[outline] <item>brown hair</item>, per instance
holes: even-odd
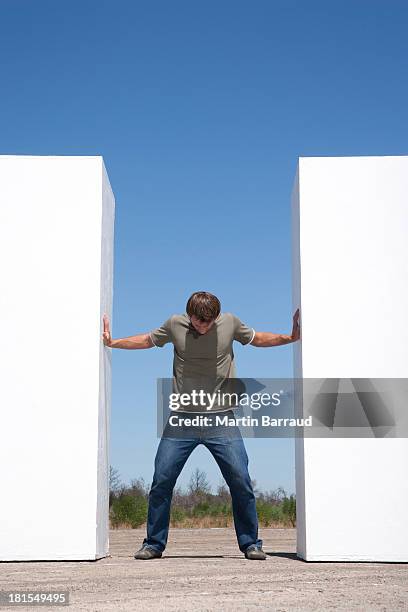
[[[218,298],[214,295],[208,292],[202,291],[192,293],[186,304],[186,311],[189,316],[194,315],[201,320],[209,321],[217,318],[221,310],[221,304]]]

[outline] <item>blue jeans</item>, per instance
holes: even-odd
[[[248,546],[255,544],[262,547],[262,540],[258,538],[258,519],[256,509],[256,501],[248,471],[248,458],[240,430],[237,426],[228,426],[220,425],[216,427],[196,426],[184,426],[178,430],[178,437],[168,435],[168,425],[164,431],[157,449],[154,474],[149,496],[147,523],[147,536],[143,541],[143,545],[153,548],[161,552],[165,549],[168,537],[171,501],[176,480],[192,451],[200,444],[204,444],[214,457],[229,488],[231,494],[234,523],[239,548],[243,553]],[[228,416],[233,415],[232,411],[228,411]]]

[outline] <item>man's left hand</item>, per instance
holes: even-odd
[[[291,337],[293,342],[294,342],[300,339],[300,334],[299,315],[300,313],[298,308],[293,316],[293,324]]]

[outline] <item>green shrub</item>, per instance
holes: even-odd
[[[228,516],[232,514],[232,508],[231,504],[211,504],[209,508],[208,514],[211,516]]]
[[[270,503],[266,502],[262,500],[257,500],[256,504],[258,517],[260,522],[265,526],[269,526],[274,522],[282,522],[284,519],[281,505],[274,505]]]
[[[209,513],[210,509],[210,505],[206,500],[195,505],[192,511],[192,516],[195,517],[200,517],[207,516]]]
[[[113,500],[110,515],[111,522],[113,527],[117,527],[120,525],[129,525],[133,528],[137,528],[145,522],[147,517],[147,501],[145,497],[141,496],[124,495]]]
[[[284,516],[288,519],[293,527],[296,525],[296,500],[294,495],[292,495],[288,498],[285,498],[282,503],[282,512]]]
[[[176,506],[171,508],[171,521],[174,522],[182,522],[187,515],[187,512],[183,509],[179,507]]]

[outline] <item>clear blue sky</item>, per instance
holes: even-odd
[[[27,0],[0,0],[1,154],[76,155],[103,155],[116,198],[113,336],[128,336],[157,327],[173,312],[183,312],[187,298],[194,290],[208,290],[219,295],[224,311],[232,311],[258,330],[289,333],[292,320],[291,271],[290,196],[298,156],[407,154],[408,64],[408,2],[392,0],[222,1]],[[144,351],[113,350],[113,387],[111,461],[126,481],[141,475],[150,483],[156,447],[156,377],[171,375],[172,345],[163,348]],[[281,486],[294,491],[294,440],[246,440],[251,475],[264,490]],[[275,377],[292,375],[292,346],[262,349],[235,344],[239,376]],[[219,469],[203,446],[192,454],[178,482],[185,486],[194,467],[204,469],[214,486],[221,481]]]

